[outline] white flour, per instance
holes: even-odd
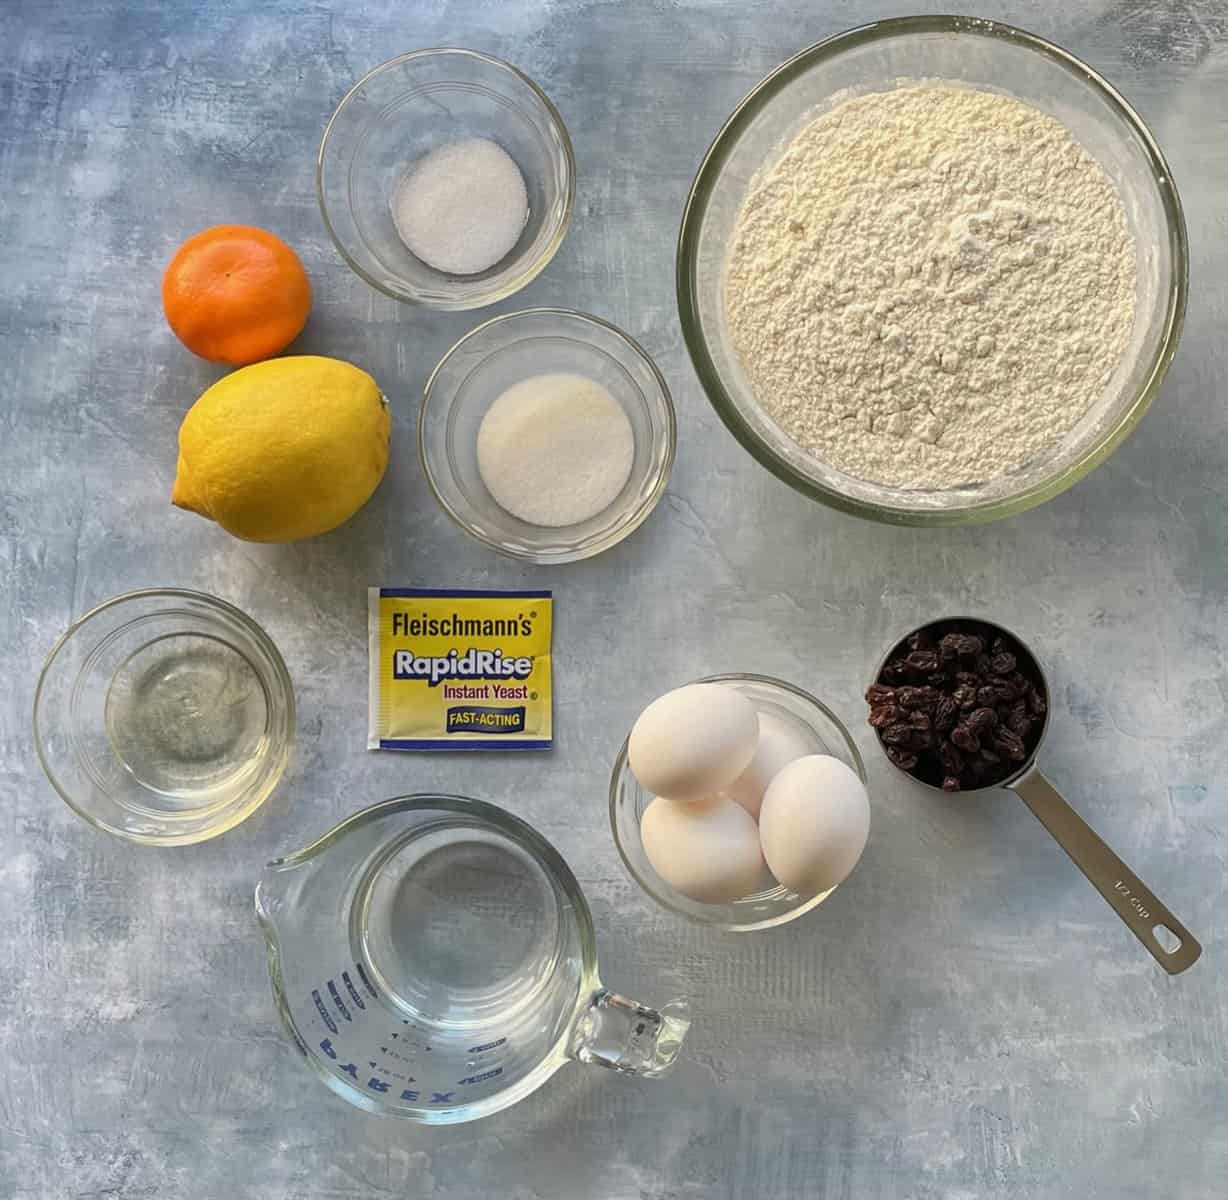
[[[791,439],[832,466],[860,478],[900,488],[940,488],[991,480],[1025,465],[1060,439],[1098,398],[1129,342],[1135,307],[1135,249],[1118,192],[1103,170],[1057,120],[1010,98],[937,82],[847,100],[806,127],[754,187],[739,217],[728,261],[725,296],[729,330],[758,402]]]

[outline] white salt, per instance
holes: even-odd
[[[601,513],[617,498],[629,479],[634,459],[634,433],[622,405],[600,383],[569,373],[550,373],[526,379],[505,390],[492,404],[480,425],[477,438],[478,469],[483,482],[501,508],[528,523],[549,528],[576,525]]]
[[[480,273],[495,265],[510,252],[520,238],[528,217],[528,198],[524,178],[515,161],[499,145],[489,139],[473,138],[442,145],[407,167],[391,198],[391,211],[399,236],[414,255],[437,271],[463,275]]]

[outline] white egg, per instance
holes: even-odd
[[[769,784],[760,812],[759,829],[762,850],[769,869],[781,884],[801,894],[823,893],[843,881],[859,860],[868,837],[870,815],[867,791],[855,772],[840,760],[826,755],[810,755],[788,764]]]
[[[689,804],[659,797],[650,802],[641,819],[641,841],[651,866],[671,887],[694,900],[706,903],[727,903],[756,892],[763,880],[764,865],[756,824],[746,810],[722,795]]]
[[[788,763],[805,756],[819,753],[822,747],[816,736],[795,723],[769,712],[760,711],[759,716],[759,739],[753,758],[741,775],[724,790],[726,794],[747,810],[753,817],[758,818],[765,792],[773,779]]]
[[[759,730],[758,716],[751,702],[735,689],[716,683],[685,685],[658,698],[644,709],[631,730],[628,749],[629,765],[641,785],[650,792],[676,800],[697,801],[718,792],[738,778],[754,756]]]

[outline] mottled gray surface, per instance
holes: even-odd
[[[672,292],[676,219],[703,148],[736,101],[768,68],[809,42],[897,7],[867,2],[418,2],[4,2],[0,12],[0,652],[9,677],[0,704],[0,1197],[13,1199],[430,1196],[535,1200],[744,1198],[1221,1200],[1228,1182],[1228,969],[1225,965],[1226,711],[1228,265],[1228,15],[1221,0],[984,4],[979,10],[1049,34],[1106,72],[1140,108],[1167,149],[1189,216],[1193,272],[1186,338],[1161,398],[1135,437],[1093,477],[1043,509],[989,528],[930,533],[872,527],[813,506],[758,468],[727,435],[697,388],[680,338]],[[555,263],[505,309],[552,302],[597,311],[644,341],[670,380],[681,412],[680,456],[668,498],[639,535],[597,562],[537,572],[499,559],[460,536],[431,502],[413,451],[417,395],[433,362],[478,317],[420,314],[377,295],[346,270],[316,213],[312,171],[319,131],[350,82],[394,51],[450,42],[511,58],[544,84],[568,122],[580,159],[576,222]],[[366,1118],[310,1079],[275,1025],[250,895],[261,864],[371,800],[426,787],[458,790],[508,805],[552,837],[589,891],[610,982],[649,1001],[687,992],[698,1014],[683,1067],[659,1085],[572,1067],[522,1106],[474,1126],[438,1132]],[[863,865],[824,909],[789,929],[744,938],[701,933],[649,905],[624,876],[605,829],[605,775],[617,742],[641,703],[669,684],[717,669],[753,669],[797,680],[854,721],[869,664],[887,637],[920,617],[977,608],[1023,630],[1051,663],[1057,715],[1045,759],[1053,777],[1206,944],[1203,962],[1175,980],[1154,965],[1015,800],[974,804],[915,794],[871,756],[875,826]],[[67,622],[116,592],[157,583],[200,587],[236,602],[265,624],[285,654],[300,700],[300,743],[289,779],[260,815],[216,843],[177,852],[141,850],[95,834],[63,807],[42,777],[30,741],[31,696],[42,658]],[[221,373],[184,352],[161,319],[160,270],[183,236],[219,220],[266,224],[294,242],[312,275],[317,303],[300,348],[351,358],[378,377],[395,404],[392,469],[375,499],[348,528],[290,548],[247,545],[168,505],[179,420],[198,392]],[[557,591],[557,748],[549,758],[420,758],[365,752],[365,585],[553,586]]]

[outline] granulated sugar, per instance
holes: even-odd
[[[391,197],[391,209],[397,232],[410,251],[429,266],[443,272],[466,275],[486,271],[505,257],[518,242],[528,217],[528,197],[523,176],[515,161],[497,143],[485,138],[471,138],[443,145],[423,156],[406,170]]]
[[[949,84],[925,83],[847,100],[806,127],[754,187],[740,214],[727,265],[725,306],[732,340],[759,403],[790,438],[832,466],[863,479],[897,487],[938,489],[995,479],[1021,467],[1057,443],[1099,397],[1128,345],[1135,309],[1136,254],[1120,197],[1102,168],[1058,121],[1011,98]]]
[[[533,525],[557,528],[579,524],[604,511],[619,495],[631,474],[635,445],[632,425],[619,401],[595,380],[563,372],[539,375],[516,383],[496,398],[483,418],[477,435],[477,461],[482,481],[501,508]]]

